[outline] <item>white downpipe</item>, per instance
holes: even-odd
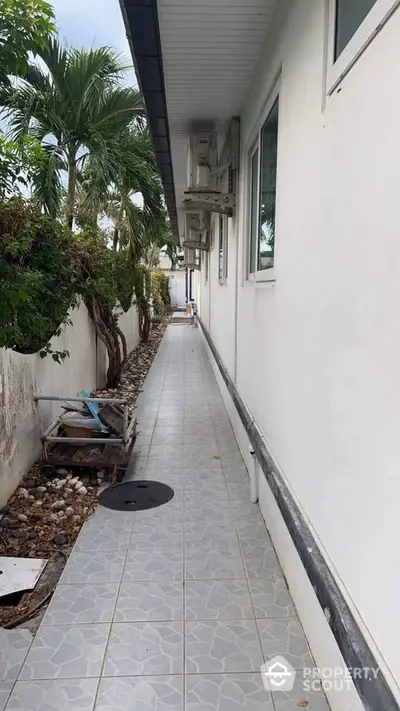
[[[254,450],[250,445],[249,451],[251,458],[251,463],[249,475],[250,475],[250,503],[257,503],[259,496],[259,463],[256,455]]]

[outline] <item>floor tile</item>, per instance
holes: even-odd
[[[186,547],[185,556],[185,575],[186,579],[220,579],[245,578],[244,570],[240,553],[234,552],[228,549],[204,549],[198,548],[191,550]]]
[[[183,552],[182,548],[175,550],[171,549],[163,550],[152,550],[145,547],[145,549],[138,548],[129,552],[123,575],[123,582],[148,581],[178,581],[183,580]]]
[[[107,676],[126,676],[164,674],[181,674],[183,670],[183,624],[179,622],[143,622],[139,623],[118,623],[113,625],[108,646],[103,674]]]
[[[302,669],[306,667],[314,666],[304,634],[300,624],[297,619],[290,618],[286,619],[281,618],[277,619],[261,619],[257,620],[257,626],[259,631],[263,653],[266,661],[278,655],[284,656],[294,669]]]
[[[264,578],[274,580],[284,577],[274,550],[268,545],[264,547],[256,547],[251,544],[241,542],[243,556],[246,574],[250,578]]]
[[[131,526],[127,529],[110,526],[100,529],[97,525],[95,529],[93,526],[86,529],[83,528],[76,543],[75,551],[99,551],[103,552],[106,551],[127,550],[131,533]]]
[[[303,687],[303,680],[296,678],[293,690],[286,692],[277,691],[272,693],[275,709],[277,711],[298,711],[299,708],[305,708],[309,711],[329,711],[329,707],[325,695],[322,690],[310,691],[305,691]]]
[[[236,673],[227,674],[191,675],[186,676],[186,702],[185,711],[273,711],[271,696],[264,688],[260,673]]]
[[[218,620],[216,621],[190,621],[185,623],[185,637],[186,673],[210,673],[244,671],[259,671],[263,660],[256,626],[254,620],[236,620],[224,621]]]
[[[229,520],[221,520],[219,523],[214,520],[210,520],[201,523],[196,519],[194,522],[191,518],[187,518],[185,533],[185,546],[187,551],[194,548],[221,550],[234,552],[240,554],[239,544],[234,527]]]
[[[104,583],[95,585],[82,584],[70,585],[58,585],[52,598],[42,622],[43,625],[94,623],[106,623],[112,621],[119,583]]]
[[[207,580],[201,581],[187,582],[185,588],[185,616],[187,620],[194,619],[202,620],[252,618],[254,615],[246,580]]]
[[[4,711],[5,708],[10,695],[14,685],[14,681],[0,681],[0,711]]]
[[[60,626],[40,626],[20,674],[19,680],[39,679],[76,678],[97,677],[100,673],[109,632],[109,625],[103,624],[91,625]]]
[[[33,639],[32,634],[27,630],[7,630],[0,628],[0,681],[13,681],[17,679],[19,673]]]
[[[129,550],[141,549],[146,548],[150,550],[165,550],[182,549],[183,543],[183,525],[178,524],[172,525],[165,523],[160,519],[155,527],[154,524],[141,521],[139,526],[133,529],[130,542]]]
[[[7,711],[92,711],[99,679],[89,678],[87,679],[77,679],[63,680],[57,679],[47,680],[21,681],[17,682],[7,707]]]
[[[272,580],[268,580],[261,578],[254,578],[248,580],[251,598],[254,608],[256,618],[280,618],[295,617],[296,614],[294,606],[284,579]]]
[[[105,678],[101,680],[96,704],[95,711],[183,711],[183,676],[158,676],[128,677],[111,679]]]
[[[118,597],[115,614],[115,622],[148,621],[170,621],[183,619],[183,582],[147,582],[141,583],[123,582]]]
[[[73,551],[64,570],[60,580],[61,584],[91,583],[119,582],[122,575],[122,570],[126,555],[125,551],[83,552],[77,552]]]

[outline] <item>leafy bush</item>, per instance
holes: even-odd
[[[164,319],[169,315],[170,311],[169,279],[162,270],[154,269],[151,272],[151,295],[153,300],[154,316],[154,320],[160,321]]]
[[[68,322],[68,315],[71,308],[76,302],[77,287],[79,280],[71,256],[74,237],[55,220],[44,214],[32,203],[15,196],[9,200],[0,202],[0,347],[11,348],[21,353],[50,352],[49,341],[54,335],[58,335],[62,326]],[[58,354],[53,354],[56,360]]]

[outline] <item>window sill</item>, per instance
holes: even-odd
[[[276,282],[276,268],[272,268],[267,270],[261,270],[257,272],[249,274],[248,281],[253,284],[269,282]]]

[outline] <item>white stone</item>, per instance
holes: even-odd
[[[26,499],[29,495],[29,493],[27,489],[25,488],[21,488],[19,491],[19,495],[24,498]]]
[[[79,479],[78,477],[74,477],[69,480],[69,486],[74,486],[77,482]]]
[[[52,509],[59,510],[64,509],[66,506],[65,501],[62,499],[54,502],[51,507]]]
[[[86,487],[82,485],[78,490],[78,494],[86,495],[88,493]]]
[[[38,486],[37,489],[37,491],[42,492],[46,492],[46,486]]]
[[[68,515],[73,515],[74,513],[74,508],[70,506],[66,508],[65,513]]]
[[[83,485],[83,482],[79,480],[78,480],[75,485],[75,490],[79,490]]]
[[[17,515],[17,518],[22,522],[28,522],[28,517],[24,514],[21,513]]]
[[[69,482],[73,477],[73,474],[71,473],[69,473],[66,477],[66,478]]]

